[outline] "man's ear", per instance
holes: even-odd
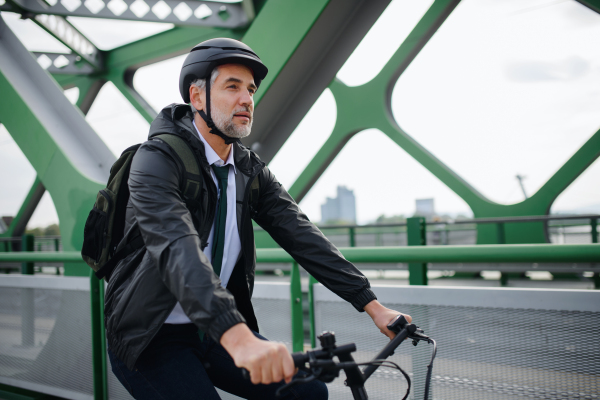
[[[204,105],[205,91],[201,90],[197,87],[193,85],[190,85],[189,92],[190,97],[190,101],[193,106],[196,110],[202,110],[204,109]]]

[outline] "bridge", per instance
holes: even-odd
[[[428,45],[469,1],[430,0],[379,70],[369,81],[354,85],[340,79],[340,71],[385,12],[398,0],[245,0],[228,2],[191,0],[0,0],[0,121],[37,175],[13,220],[0,237],[0,399],[131,399],[112,374],[107,360],[103,317],[104,286],[80,259],[83,226],[98,191],[103,188],[116,155],[86,119],[104,85],[113,85],[145,122],[151,122],[158,113],[134,82],[137,71],[187,53],[194,44],[217,36],[242,40],[260,54],[270,73],[255,96],[256,108],[253,134],[242,140],[268,163],[276,163],[278,154],[294,138],[293,134],[324,92],[331,94],[337,114],[331,130],[287,189],[301,203],[356,136],[374,128],[468,207],[474,218],[432,221],[416,216],[399,223],[324,226],[320,227],[349,260],[384,277],[391,272],[402,272],[400,280],[378,280],[374,288],[383,303],[409,312],[427,332],[438,339],[440,350],[434,370],[432,399],[600,399],[600,290],[600,246],[598,242],[598,214],[556,215],[549,213],[559,197],[593,166],[600,153],[600,129],[586,131],[587,139],[557,167],[532,195],[508,205],[489,198],[401,125],[392,106],[394,87]],[[312,278],[259,227],[255,228],[259,277],[253,299],[261,329],[269,338],[286,343],[292,352],[315,346],[316,333],[334,329],[340,341],[357,343],[359,360],[369,359],[382,344],[356,314]],[[138,21],[164,24],[160,31],[108,50],[101,49],[75,25],[75,18],[92,18],[96,21]],[[63,53],[38,51],[25,45],[5,21],[17,15],[42,29],[68,49]],[[45,193],[51,195],[60,223],[60,237],[35,238],[26,234],[27,226]],[[395,358],[414,378],[414,399],[422,398],[427,348],[401,349]],[[396,398],[406,384],[400,375],[380,371],[366,388],[374,399]],[[564,284],[514,288],[510,285],[531,271],[545,271]],[[600,23],[600,1],[580,0],[571,2]],[[330,385],[331,398],[348,398],[340,379]],[[550,4],[540,2],[514,12],[527,13]],[[73,105],[62,92],[76,88],[78,95]],[[481,275],[488,270],[498,272],[493,285]],[[16,195],[2,190],[3,199]]]

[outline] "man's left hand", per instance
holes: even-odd
[[[376,300],[373,300],[364,307],[364,309],[369,315],[382,334],[386,335],[390,340],[395,337],[395,333],[387,329],[387,325],[398,315],[400,314],[404,315],[405,319],[410,323],[412,322],[412,318],[410,315],[399,312],[385,307],[380,303]]]

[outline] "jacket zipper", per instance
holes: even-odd
[[[245,217],[247,212],[248,206],[248,200],[250,192],[250,188],[254,180],[260,173],[264,168],[265,164],[261,164],[261,166],[255,174],[251,175],[246,186],[243,199],[241,221],[242,225],[240,231],[242,233],[241,238],[241,250],[242,256],[246,261],[245,254],[245,247],[246,237],[244,229],[246,224],[246,219]],[[244,269],[245,273],[247,279],[246,265],[244,265]]]

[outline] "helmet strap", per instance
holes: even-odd
[[[210,86],[210,75],[206,80],[206,105],[207,113],[204,112],[204,110],[198,110],[199,114],[205,122],[210,130],[210,133],[215,134],[225,140],[225,144],[231,144],[239,141],[239,139],[230,137],[226,135],[217,128],[211,116]]]

